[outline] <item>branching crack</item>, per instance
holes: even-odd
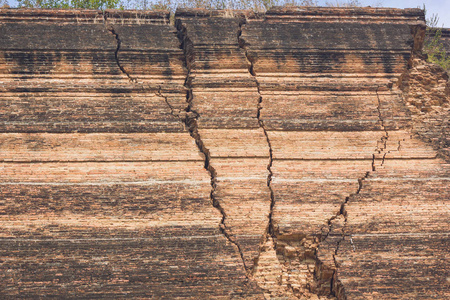
[[[185,117],[181,116],[179,112],[176,112],[176,110],[174,106],[169,102],[168,97],[162,94],[162,87],[158,85],[158,89],[155,93],[156,96],[164,99],[165,104],[169,107],[171,114],[172,115],[177,118],[184,123]]]
[[[384,136],[380,139],[383,145],[382,147],[377,147],[376,151],[380,154],[383,152],[382,160],[380,166],[380,167],[384,165],[387,155],[391,153],[392,152],[396,152],[400,151],[402,146],[401,142],[405,141],[405,139],[398,140],[397,143],[397,148],[394,150],[387,150],[387,144],[390,137],[388,131],[386,127],[385,122],[382,116],[381,107],[381,100],[378,91],[380,87],[377,87],[376,92],[378,103],[378,104],[377,108],[379,121],[384,132]],[[375,171],[375,167],[373,164],[373,171]]]
[[[182,24],[180,20],[176,20],[176,24],[178,32],[178,37],[185,55],[185,66],[187,70],[187,74],[185,82],[185,86],[187,89],[186,100],[188,105],[185,110],[186,114],[184,120],[186,126],[192,138],[194,138],[196,144],[199,150],[204,156],[204,168],[209,172],[211,185],[210,198],[212,205],[221,213],[222,217],[219,227],[221,232],[229,242],[236,246],[240,255],[246,274],[246,278],[249,279],[249,269],[245,262],[244,255],[242,250],[231,230],[226,224],[226,220],[227,216],[225,210],[215,196],[217,184],[217,172],[211,164],[211,159],[210,150],[205,145],[198,130],[198,119],[201,115],[192,108],[193,94],[191,72],[193,60],[193,45],[188,36],[186,28]],[[166,100],[166,102],[173,111],[173,107]]]
[[[376,93],[378,104],[377,106],[378,116],[381,126],[385,134],[385,136],[386,137],[382,138],[384,148],[382,149],[381,150],[381,151],[387,148],[387,141],[389,137],[389,134],[385,125],[384,118],[383,120],[381,109],[381,100],[378,92],[380,87],[378,86],[376,89]]]
[[[120,49],[122,41],[121,40],[118,33],[117,34],[113,26],[110,26],[106,28],[110,33],[114,35],[117,43],[117,45],[114,55],[115,53],[115,60],[118,67],[121,71],[121,72],[127,76],[130,81],[130,82],[137,83],[137,80],[130,75],[120,63],[119,57],[118,56]],[[107,24],[108,18],[108,14],[107,12],[103,12],[103,16],[105,23],[106,24]]]
[[[117,43],[117,46],[114,54],[115,56],[115,60],[118,67],[121,71],[124,74],[128,77],[129,81],[135,84],[140,84],[140,86],[146,91],[145,87],[141,82],[141,85],[138,81],[137,78],[132,77],[125,69],[121,64],[119,58],[119,53],[121,46],[122,42],[118,34],[113,27],[114,26],[110,26],[106,28],[110,33],[114,35]],[[161,86],[158,86],[157,92],[154,92],[155,96],[163,98],[165,102],[169,107],[171,111],[171,114],[175,116],[175,117],[179,117],[180,116],[175,113],[175,111],[173,107],[169,102],[167,98],[161,93]],[[108,22],[108,13],[104,11],[103,12],[103,16],[105,24],[106,26]],[[149,86],[147,90],[152,90]]]
[[[382,146],[381,147],[377,146],[377,150],[378,154],[384,153],[382,157],[381,165],[379,166],[383,166],[385,162],[386,157],[390,152],[391,151],[387,151],[387,143],[389,138],[389,134],[385,125],[381,110],[381,100],[378,91],[380,87],[378,86],[376,89],[376,94],[378,103],[377,108],[379,121],[382,128],[384,132],[384,136],[382,137],[381,138],[381,142]],[[373,163],[373,171],[375,171],[375,168]]]
[[[258,121],[259,127],[263,130],[269,150],[269,162],[267,166],[268,173],[267,180],[267,185],[269,189],[270,193],[270,210],[268,218],[268,224],[266,228],[265,241],[270,235],[275,243],[276,237],[275,230],[273,222],[273,211],[275,203],[275,199],[273,190],[271,185],[272,181],[273,174],[272,170],[273,160],[273,151],[270,139],[266,128],[264,122],[261,118],[261,110],[263,109],[262,104],[263,98],[261,93],[260,84],[256,76],[254,69],[254,60],[249,56],[245,41],[241,38],[242,32],[242,27],[245,23],[245,20],[242,20],[239,24],[238,38],[238,42],[240,47],[244,52],[247,60],[249,64],[249,72],[253,77],[256,84],[259,97],[257,104],[257,115],[256,117]],[[261,253],[261,249],[260,247],[259,256]],[[256,267],[252,270],[255,271]],[[256,258],[256,262],[259,260]],[[274,247],[276,247],[275,244],[274,242]]]
[[[358,179],[358,187],[356,192],[346,197],[341,206],[339,212],[328,220],[328,231],[321,242],[326,240],[332,231],[333,221],[342,215],[344,218],[344,223],[342,228],[341,239],[338,240],[333,254],[333,259],[335,267],[334,273],[331,279],[330,291],[331,295],[337,295],[335,290],[337,287],[334,281],[338,279],[336,274],[339,264],[336,258],[341,244],[346,239],[346,231],[348,220],[348,214],[346,210],[349,201],[359,195],[363,187],[364,181],[369,177],[371,173],[376,171],[376,166],[375,162],[376,158],[376,154],[374,152],[372,155],[371,171],[367,171],[364,176]],[[378,92],[380,87],[376,87],[376,93],[378,105],[377,106],[378,117],[384,134],[379,141],[375,150],[375,152],[379,154],[383,153],[380,166],[383,166],[387,155],[392,151],[387,151],[387,143],[389,138],[389,134],[382,116],[381,107],[381,100]],[[356,248],[350,235],[350,242],[354,252]],[[401,147],[401,141],[398,141],[397,151],[399,151]],[[381,147],[379,144],[381,141]]]
[[[333,255],[333,259],[336,269],[331,279],[331,287],[330,294],[336,296],[334,290],[335,286],[334,281],[337,279],[336,272],[339,266],[336,257],[338,253],[340,245],[345,239],[346,234],[346,230],[348,219],[348,214],[346,210],[346,205],[348,204],[349,200],[359,195],[363,187],[363,184],[366,179],[369,178],[371,172],[367,171],[364,176],[358,179],[358,187],[356,192],[348,196],[343,203],[342,203],[338,214],[328,221],[329,227],[329,231],[327,235],[331,232],[332,228],[332,219],[334,219],[341,215],[344,217],[344,224],[342,230],[341,239],[337,242],[335,250]],[[354,252],[356,249],[354,245],[351,236],[350,241]]]

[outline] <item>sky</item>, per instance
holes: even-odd
[[[380,6],[384,7],[407,8],[415,8],[419,7],[422,8],[424,4],[427,10],[427,18],[431,17],[433,14],[437,14],[439,18],[438,26],[441,27],[441,26],[445,27],[450,28],[450,0],[358,0],[364,6]],[[6,0],[12,8],[17,6],[17,0]],[[332,2],[337,0],[318,0],[319,5],[324,6],[327,1]],[[148,1],[152,3],[152,0]],[[0,0],[1,4],[2,0]]]

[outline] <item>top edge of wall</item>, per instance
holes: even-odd
[[[394,8],[362,7],[311,7],[289,6],[287,7],[273,7],[266,12],[265,19],[269,21],[289,21],[306,22],[310,21],[325,22],[346,22],[369,23],[406,23],[412,25],[420,25],[425,26],[425,15],[424,10],[417,8],[410,8],[402,9]]]
[[[381,16],[390,15],[388,16],[420,17],[424,16],[424,10],[417,8],[405,8],[405,9],[381,7],[316,7],[294,6],[274,6],[267,11],[265,15],[327,15],[356,16],[370,15],[371,16]]]
[[[32,23],[37,22],[77,23],[104,23],[107,19],[108,23],[139,24],[169,24],[170,12],[165,10],[144,11],[140,10],[118,10],[110,9],[102,11],[98,10],[82,9],[13,9],[9,8],[7,9],[0,9],[0,22],[28,22]]]
[[[413,8],[404,9],[390,8],[380,8],[364,7],[350,8],[316,7],[290,6],[286,7],[273,7],[263,14],[249,10],[217,10],[189,8],[178,8],[175,14],[176,18],[184,19],[197,18],[240,18],[262,20],[269,22],[346,22],[371,23],[407,23],[413,25],[425,25],[425,17],[423,9]],[[104,11],[81,9],[0,9],[0,22],[47,22],[80,23],[102,23],[106,20],[113,24],[168,24],[170,19],[170,12],[165,10],[144,11],[140,10],[108,10]]]
[[[270,22],[337,22],[380,23],[406,23],[414,25],[425,25],[425,17],[423,9],[413,8],[402,9],[392,8],[383,8],[361,7],[352,8],[342,7],[337,8],[333,7],[316,7],[294,6],[286,6],[282,7],[273,7],[264,13],[258,13],[248,10],[212,10],[204,9],[182,8],[177,9],[174,17],[183,19],[198,18],[212,18],[216,17],[229,18],[240,18],[264,20]]]

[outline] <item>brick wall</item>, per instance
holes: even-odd
[[[440,122],[443,133],[424,130],[433,116],[413,104],[425,102],[444,120],[448,120],[448,93],[438,93],[442,79],[426,82],[421,68],[417,68],[424,34],[424,15],[419,9],[350,8],[290,8],[273,8],[263,15],[245,11],[211,11],[199,9],[178,9],[174,24],[169,23],[169,12],[0,9],[0,195],[0,292],[8,297],[161,298],[220,298],[393,299],[446,298],[446,258],[449,223],[449,167],[444,145],[432,141],[444,141],[448,123]]]

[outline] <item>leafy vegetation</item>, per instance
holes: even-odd
[[[439,20],[438,15],[434,14],[430,17],[426,18],[426,26],[427,24],[426,35],[423,50],[428,56],[427,61],[436,64],[440,66],[448,72],[450,72],[450,53],[447,53],[441,40],[442,36],[442,28],[438,27]],[[426,8],[424,4],[423,8],[426,14]]]
[[[18,0],[19,7],[44,8],[56,8],[65,9],[74,8],[97,9],[103,9],[122,8],[120,0]]]

